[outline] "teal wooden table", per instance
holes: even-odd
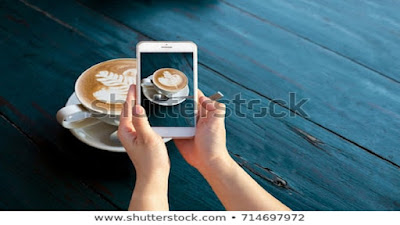
[[[224,93],[230,115],[226,119],[228,147],[233,158],[254,177],[259,184],[294,210],[400,210],[400,13],[400,2],[388,0],[359,0],[337,1],[330,0],[266,1],[251,0],[165,1],[125,1],[87,0],[71,1],[31,0],[1,0],[0,5],[0,66],[1,70],[0,95],[0,209],[64,210],[121,210],[127,208],[135,180],[134,168],[125,154],[100,151],[80,142],[56,122],[55,115],[73,91],[74,82],[81,72],[93,64],[112,58],[135,57],[135,44],[142,40],[192,40],[199,46],[199,87],[208,95],[218,90]],[[169,187],[170,206],[172,210],[223,210],[223,207],[200,174],[185,163],[173,143],[167,143],[172,166]],[[238,107],[233,100],[239,96],[247,102],[258,98],[260,104],[243,104]],[[294,93],[296,102],[305,100],[300,114],[289,94]],[[255,117],[263,110],[267,110],[267,115]]]

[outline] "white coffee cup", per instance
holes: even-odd
[[[104,65],[112,65],[124,62],[125,63],[132,63],[132,68],[136,68],[136,59],[116,59],[110,60],[94,65],[82,73],[77,80],[75,84],[75,93],[80,103],[75,105],[69,105],[62,108],[58,111],[56,117],[58,122],[64,127],[68,129],[74,129],[81,128],[101,122],[104,122],[111,125],[118,126],[120,118],[121,110],[121,106],[124,101],[119,102],[119,107],[114,107],[113,109],[113,104],[109,104],[109,107],[103,107],[99,104],[91,103],[87,101],[83,92],[82,82],[89,76],[94,76],[92,72],[96,69]],[[130,83],[126,83],[127,87],[129,88]]]
[[[164,95],[168,97],[170,97],[175,94],[182,90],[187,86],[188,82],[187,76],[183,73],[183,72],[173,68],[162,68],[155,71],[152,76],[152,83],[154,87],[157,92]],[[176,86],[171,86],[169,87],[164,85],[158,81],[156,80],[157,76],[161,76],[163,72],[168,72],[170,76],[178,76],[181,82]],[[150,83],[148,78],[145,78],[143,81],[142,85],[149,85],[149,82]]]

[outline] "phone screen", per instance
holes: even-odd
[[[151,127],[195,127],[195,118],[193,94],[193,53],[187,52],[149,53],[141,53],[140,67],[141,81],[141,105],[145,108]]]

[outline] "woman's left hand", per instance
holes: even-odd
[[[150,126],[145,111],[143,107],[135,104],[135,92],[136,86],[132,85],[129,90],[128,95],[121,114],[120,123],[118,130],[118,136],[133,163],[136,170],[136,182],[131,204],[130,209],[143,210],[151,210],[155,208],[151,207],[145,199],[157,199],[167,197],[168,179],[170,168],[170,163],[166,147],[163,140]],[[157,210],[163,210],[164,208],[155,207]],[[135,205],[135,198],[137,204]]]

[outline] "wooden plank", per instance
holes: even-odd
[[[294,1],[287,1],[273,0],[266,3],[261,3],[255,0],[246,1],[234,0],[224,1],[227,4],[245,11],[247,13],[254,16],[263,21],[280,27],[302,38],[310,41],[323,48],[327,48],[332,51],[346,58],[364,66],[400,84],[400,53],[399,55],[400,47],[398,43],[400,39],[400,16],[399,12],[400,6],[400,1],[375,0],[365,1],[354,0],[337,2],[337,1],[318,0],[304,1],[306,0]]]
[[[120,57],[130,57],[122,52],[115,53],[102,45],[79,32],[70,29],[67,24],[60,21],[21,3],[15,4],[10,4],[0,10],[0,15],[4,17],[8,16],[13,19],[2,21],[0,33],[2,37],[9,37],[0,43],[1,49],[0,55],[2,68],[14,68],[5,72],[11,79],[1,83],[0,95],[1,99],[0,112],[4,114],[26,133],[39,147],[43,151],[56,161],[55,167],[71,176],[75,176],[91,188],[120,208],[127,209],[135,180],[135,175],[131,162],[125,154],[103,152],[89,147],[75,139],[67,130],[62,128],[55,120],[55,112],[62,107],[73,90],[74,80],[88,67],[100,61],[111,58]],[[170,187],[171,191],[171,209],[192,210],[200,210],[223,209],[208,185],[197,172],[193,174],[193,169],[188,166],[181,157],[175,157],[170,160],[175,164],[171,171],[178,171],[171,174],[170,183],[175,185]],[[198,191],[192,192],[182,192],[182,188]],[[173,155],[178,155],[175,148]],[[101,40],[102,36],[95,36]]]
[[[0,141],[1,145],[0,162],[0,189],[1,193],[0,204],[2,210],[69,210],[73,209],[88,210],[116,210],[114,206],[102,198],[96,193],[91,190],[78,179],[68,172],[68,167],[61,170],[54,165],[56,159],[40,149],[34,144],[21,132],[2,116],[0,116]]]
[[[200,87],[209,95],[218,88],[230,98],[241,92],[244,99],[260,99],[262,104],[249,108],[245,106],[241,108],[247,119],[240,118],[233,115],[227,118],[228,146],[235,159],[253,175],[261,185],[280,199],[294,209],[342,210],[347,209],[398,209],[400,204],[397,185],[400,181],[398,168],[372,155],[305,119],[288,117],[279,119],[271,117],[255,118],[251,116],[270,104],[269,100],[248,90],[204,66],[200,66]],[[94,169],[87,172],[86,176],[107,189],[101,193],[118,205],[124,205],[123,199],[128,196],[128,188],[134,179],[126,169],[126,162],[115,159],[113,154],[107,154],[87,148],[74,139],[52,121],[44,118],[51,118],[64,101],[60,96],[68,94],[72,87],[67,91],[48,90],[47,84],[32,80],[30,84],[23,86],[23,88],[42,97],[50,93],[55,96],[57,102],[49,103],[41,101],[39,106],[44,110],[31,109],[28,116],[47,125],[47,131],[51,130],[52,136],[26,125],[22,119],[24,114],[11,111],[12,107],[2,108],[21,128],[28,131],[37,139],[44,139],[64,154],[72,150],[72,155],[77,154],[84,162],[95,157]],[[102,46],[105,57],[125,56],[131,54],[130,43],[137,43],[135,32],[79,5],[69,2],[52,5],[43,3],[39,8],[64,24],[66,29],[57,28],[46,21],[46,26],[51,26],[55,33],[48,34],[55,39],[59,39],[56,33],[66,36],[68,40],[58,40],[67,48],[79,47],[81,54],[86,55],[90,48]],[[170,192],[171,208],[180,210],[191,209],[222,209],[208,186],[195,170],[186,165],[172,144],[168,144],[172,167],[170,182]],[[62,70],[66,62],[76,60],[86,63],[95,63],[85,58],[67,55],[63,58],[54,58],[52,47],[41,49],[42,55],[30,63],[38,64],[51,58],[55,59],[51,68],[60,68],[60,76],[68,76]],[[9,101],[15,103],[14,110],[32,105],[26,96],[19,96],[8,80],[8,85],[1,89],[1,94],[9,92]],[[20,69],[16,74],[18,80],[24,78],[24,74],[31,74],[40,71],[43,77],[54,79],[48,71],[35,68]],[[27,40],[21,37],[15,43],[8,41],[6,46],[23,46]],[[84,38],[78,38],[68,41],[75,35],[86,36],[98,45],[87,43]],[[33,15],[31,26],[44,26],[37,21],[38,14]],[[68,89],[67,81],[54,81],[52,82]],[[103,37],[117,32],[116,39]],[[70,35],[65,30],[71,30],[68,26],[78,31]],[[229,103],[227,108],[232,111],[239,110]],[[277,106],[276,112],[289,112],[285,109]],[[119,169],[106,172],[119,164]],[[23,52],[29,50],[18,47],[17,50]],[[79,67],[71,63],[71,69],[75,69]],[[32,47],[29,51],[39,51]],[[111,165],[102,169],[106,165]]]
[[[190,1],[180,2],[140,2],[134,1],[102,2],[81,0],[89,7],[102,12],[120,22],[156,40],[194,40],[200,47],[199,59],[201,63],[220,73],[245,88],[260,94],[269,99],[282,99],[288,102],[290,92],[295,92],[298,98],[311,99],[304,107],[311,121],[370,152],[395,164],[400,165],[400,155],[396,149],[399,144],[400,108],[398,83],[384,77],[376,72],[302,38],[256,18],[223,2],[211,1],[194,2]],[[278,13],[286,14],[285,10]],[[291,107],[286,103],[285,108]]]

